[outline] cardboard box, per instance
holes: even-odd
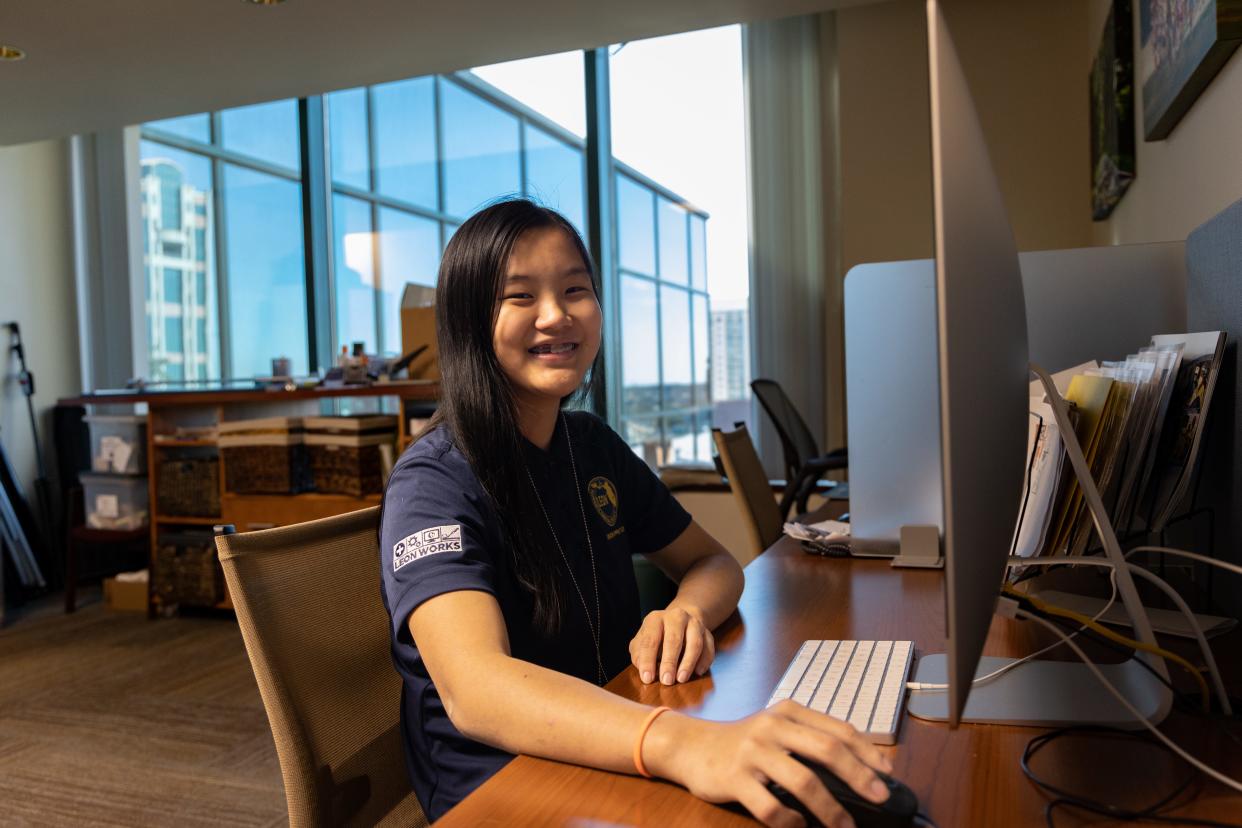
[[[148,605],[148,577],[132,580],[110,577],[103,580],[103,591],[104,605],[108,610],[117,611],[146,612]],[[147,575],[145,569],[141,575]],[[137,573],[126,573],[131,576]]]
[[[402,338],[402,356],[424,345],[429,346],[408,365],[408,376],[412,379],[440,379],[435,327],[434,306],[435,292],[434,288],[407,283],[403,291],[400,311]]]

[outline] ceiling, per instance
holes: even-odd
[[[0,5],[0,44],[21,47],[28,57],[18,62],[0,62],[0,146],[132,124],[155,119],[339,89],[515,59],[745,21],[786,16],[857,4],[866,0],[496,0],[291,0],[280,6],[255,6],[236,0],[4,0]]]

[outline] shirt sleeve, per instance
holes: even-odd
[[[473,590],[496,594],[493,558],[496,540],[489,531],[482,491],[466,461],[454,452],[417,454],[400,463],[393,472],[385,492],[380,537],[381,567],[385,606],[389,609],[395,639],[409,640],[408,617],[421,603],[446,592]]]
[[[602,429],[608,442],[617,474],[621,515],[626,525],[631,551],[647,554],[657,552],[673,542],[690,524],[692,519],[666,486],[642,459],[637,456],[618,434],[602,421],[598,421],[598,427]]]

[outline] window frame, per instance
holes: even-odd
[[[295,183],[301,188],[306,283],[307,355],[311,374],[333,364],[339,335],[334,201],[338,194],[367,204],[372,232],[373,308],[376,352],[386,340],[381,284],[384,267],[379,236],[382,209],[436,222],[441,255],[448,240],[464,218],[446,210],[444,96],[448,83],[517,119],[519,181],[522,194],[530,193],[528,132],[531,128],[581,154],[584,168],[581,181],[582,229],[597,265],[603,295],[607,367],[598,381],[592,407],[622,433],[628,420],[656,421],[661,444],[669,446],[666,422],[687,417],[694,428],[711,418],[710,373],[707,378],[707,400],[700,400],[695,379],[701,341],[711,354],[711,299],[705,278],[696,286],[695,267],[707,273],[707,261],[695,262],[695,221],[707,222],[710,216],[668,189],[612,156],[608,48],[583,50],[587,136],[583,139],[468,71],[432,76],[436,194],[434,209],[380,192],[376,157],[377,143],[375,85],[362,87],[368,160],[365,187],[333,179],[329,93],[296,99],[299,171],[228,149],[222,144],[222,111],[207,112],[207,143],[146,124],[139,126],[139,139],[205,158],[211,166],[213,194],[207,248],[214,267],[218,352],[221,380],[232,375],[227,234],[227,206],[221,192],[226,164]],[[658,410],[629,416],[623,411],[623,359],[621,289],[624,276],[652,284],[656,297],[655,331],[657,342]],[[654,276],[620,266],[618,176],[624,176],[651,194]],[[666,407],[663,293],[668,290],[684,292],[688,313],[690,406]],[[662,200],[685,211],[684,281],[663,278],[660,241]],[[708,330],[699,334],[695,310],[701,300]]]
[[[706,285],[701,289],[693,286],[692,219],[697,216],[707,221],[710,215],[625,163],[611,159],[612,177],[624,176],[651,193],[651,219],[653,230],[654,276],[621,267],[621,243],[614,243],[612,268],[616,278],[618,306],[615,324],[620,325],[620,287],[625,276],[653,285],[656,295],[656,315],[654,327],[657,338],[657,365],[660,403],[656,411],[630,415],[621,406],[625,378],[621,375],[622,363],[617,350],[617,385],[613,393],[617,402],[615,415],[610,420],[623,435],[628,421],[657,422],[660,445],[672,445],[665,428],[666,420],[687,417],[696,424],[702,416],[711,422],[710,386],[708,392],[709,402],[700,405],[695,402],[694,366],[698,355],[694,313],[694,297],[702,297],[705,303],[708,330],[707,349],[710,355],[712,346],[710,335],[711,301]],[[665,407],[664,342],[662,289],[680,290],[686,294],[689,311],[687,322],[689,334],[691,406]],[[663,278],[661,271],[659,210],[661,197],[685,210],[686,240],[686,282]],[[614,185],[611,233],[613,240],[620,240],[619,187]],[[698,458],[697,427],[693,459],[697,461],[711,460],[711,456]]]
[[[221,195],[225,164],[231,165],[290,181],[300,186],[305,204],[307,186],[304,177],[308,168],[303,158],[302,170],[296,171],[226,149],[219,143],[221,138],[221,111],[208,112],[209,144],[146,125],[140,126],[139,139],[206,158],[211,165],[212,183],[212,231],[209,244],[214,253],[218,340],[217,345],[221,379],[229,379],[232,373],[229,326],[226,321],[229,317],[227,236],[226,229],[227,208]],[[314,313],[308,296],[307,314],[309,323],[313,326]],[[305,238],[311,236],[304,208],[303,231]],[[314,351],[308,347],[312,368],[314,372]],[[298,135],[299,146],[305,148],[304,136]],[[314,342],[312,330],[307,331],[312,337],[308,342]]]

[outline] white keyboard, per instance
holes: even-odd
[[[769,707],[787,698],[810,708],[850,723],[871,742],[878,744],[894,744],[913,655],[912,641],[857,641],[811,640],[804,643],[790,664],[768,702]]]

